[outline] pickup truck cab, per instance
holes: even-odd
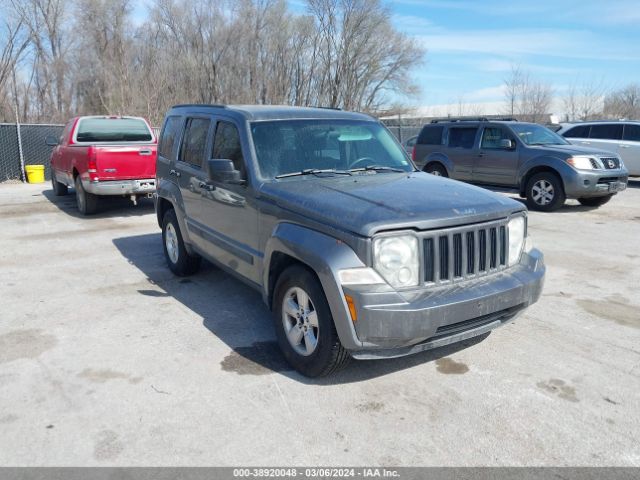
[[[99,196],[117,195],[130,196],[135,203],[138,196],[151,196],[155,191],[156,139],[147,121],[142,118],[113,116],[85,116],[71,119],[66,125],[59,139],[47,137],[46,143],[54,147],[50,157],[52,186],[56,196],[67,195],[69,187],[74,187],[79,211],[85,215],[95,213]]]
[[[167,265],[177,276],[195,273],[204,257],[258,290],[272,311],[276,337],[287,361],[306,376],[327,375],[344,365],[350,358],[369,359],[401,356],[482,335],[512,320],[540,297],[545,271],[543,256],[527,239],[527,210],[520,202],[477,187],[419,172],[399,144],[383,125],[367,115],[330,109],[293,107],[179,105],[167,112],[160,137],[157,170],[156,210]]]
[[[574,145],[544,126],[511,120],[501,121],[483,119],[477,120],[436,119],[424,126],[414,146],[413,159],[418,166],[426,172],[473,183],[517,189],[531,210],[552,211],[561,207],[567,198],[574,198],[586,206],[597,207],[607,203],[616,193],[626,189],[628,173],[618,154],[604,150]]]

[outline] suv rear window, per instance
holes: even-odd
[[[588,125],[580,125],[582,126],[577,126],[570,129],[566,132],[561,135],[567,138],[588,138],[589,134],[590,126]]]
[[[622,139],[623,128],[623,124],[601,124],[597,125],[591,125],[590,138],[599,139],[619,140]]]
[[[462,148],[469,149],[473,148],[478,127],[467,127],[465,128],[449,128],[449,139],[448,146],[454,148]]]
[[[433,145],[440,145],[442,142],[442,135],[444,128],[443,126],[425,126],[420,133],[417,140],[416,144]]]
[[[153,140],[152,134],[147,124],[142,119],[128,118],[86,118],[80,120],[75,138],[79,142],[149,142]]]
[[[640,141],[640,125],[630,124],[625,124],[624,127],[624,132],[623,139],[631,141]]]

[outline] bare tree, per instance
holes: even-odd
[[[603,80],[597,81],[589,81],[579,85],[572,83],[563,99],[567,120],[571,121],[578,120],[589,120],[602,116],[605,95],[607,90]]]
[[[513,66],[509,77],[504,80],[505,97],[507,114],[511,116],[516,116],[522,119],[537,123],[543,123],[550,112],[551,105],[553,100],[553,89],[550,85],[533,77],[528,71],[523,70],[518,66]]]
[[[631,84],[613,92],[606,97],[604,103],[604,112],[607,116],[615,118],[636,119],[640,119],[640,84]]]
[[[523,82],[524,81],[522,69],[516,65],[512,65],[509,77],[508,77],[503,80],[504,86],[504,93],[506,105],[506,114],[511,117],[515,116],[518,110],[519,100]]]
[[[24,26],[21,20],[7,17],[0,26],[0,119],[7,120],[15,117],[14,110],[17,106],[15,96],[10,95],[9,90],[9,82],[15,78],[15,70],[28,45],[29,41],[28,36],[24,35]],[[3,9],[7,9],[7,5],[0,3]]]

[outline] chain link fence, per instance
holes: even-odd
[[[0,124],[0,182],[25,179],[23,165],[45,165],[45,179],[50,179],[49,159],[53,147],[46,145],[45,140],[47,136],[51,135],[57,138],[61,135],[64,125],[48,124]]]

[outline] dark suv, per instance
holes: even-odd
[[[364,359],[396,357],[479,336],[509,321],[540,297],[545,269],[542,254],[531,246],[526,233],[527,213],[520,203],[491,192],[417,171],[401,147],[385,127],[369,116],[329,109],[284,107],[183,105],[171,108],[164,121],[158,147],[156,211],[168,267],[179,276],[196,272],[202,256],[259,290],[274,313],[275,332],[286,360],[308,377],[329,374],[353,357]]]
[[[545,211],[556,210],[562,206],[566,198],[576,198],[582,205],[599,206],[607,202],[617,192],[626,189],[628,173],[617,154],[608,151],[572,145],[559,135],[540,125],[515,121],[457,120],[435,120],[423,127],[413,151],[413,158],[416,164],[426,172],[478,184],[501,186],[517,189],[530,208]]]

